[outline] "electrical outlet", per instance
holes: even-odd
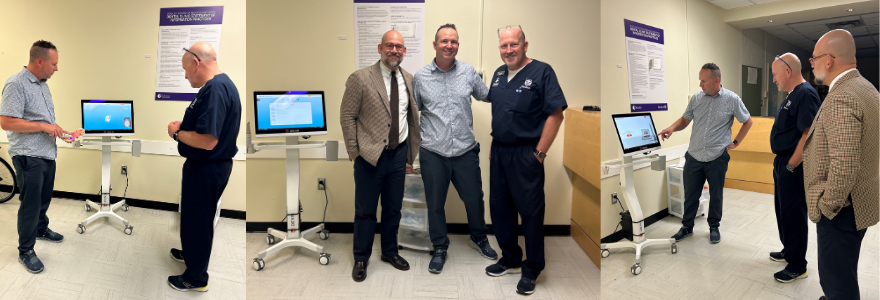
[[[121,168],[121,174],[123,175],[127,175],[127,166],[123,165]]]
[[[612,193],[612,204],[617,204],[619,200],[617,196],[617,193]]]
[[[318,190],[324,190],[325,188],[326,179],[324,178],[318,178]]]

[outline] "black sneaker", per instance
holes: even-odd
[[[182,250],[176,248],[172,248],[170,251],[171,258],[181,263],[185,263],[183,255]]]
[[[34,274],[42,272],[44,270],[44,266],[40,259],[35,254],[34,250],[30,250],[22,254],[19,255],[19,261],[29,272]]]
[[[64,236],[47,228],[47,230],[46,231],[42,233],[38,233],[36,238],[39,240],[46,240],[52,242],[58,243],[63,241],[64,237]]]
[[[435,250],[432,259],[429,264],[429,272],[436,274],[440,274],[442,270],[446,260],[447,256],[447,249],[441,248]]]
[[[199,287],[184,281],[181,275],[176,276],[168,276],[168,282],[169,286],[176,290],[186,292],[192,291],[201,292],[207,292],[208,290],[207,285]]]
[[[536,280],[529,279],[524,277],[523,276],[517,285],[517,290],[515,291],[519,294],[524,295],[530,295],[534,293],[535,292],[536,284]]]
[[[720,232],[718,228],[710,228],[710,243],[715,244],[720,242],[721,238]]]
[[[788,270],[784,269],[774,274],[774,278],[778,281],[784,283],[792,282],[793,281],[797,279],[807,278],[808,277],[807,270],[802,273],[790,273]]]
[[[692,235],[693,233],[692,229],[690,229],[685,227],[681,227],[679,231],[674,235],[671,238],[675,239],[676,243],[687,237]]]
[[[499,263],[496,263],[491,265],[486,268],[486,274],[490,276],[497,277],[502,276],[508,274],[517,274],[521,273],[521,268],[517,267],[518,268],[509,268],[504,266]]]
[[[470,237],[469,240],[473,245],[477,247],[477,251],[485,258],[493,260],[497,259],[497,254],[495,250],[491,246],[487,238],[479,242],[475,241],[473,237]]]
[[[784,253],[782,252],[772,252],[769,254],[770,260],[778,262],[785,262]]]

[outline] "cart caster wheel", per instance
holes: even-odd
[[[84,233],[86,230],[85,226],[81,224],[78,224],[77,231],[80,234],[84,234]]]
[[[398,246],[398,250],[402,250],[404,247],[399,245]]]
[[[639,264],[637,263],[631,267],[631,273],[634,275],[639,275],[641,272],[641,268]]]
[[[275,243],[275,237],[273,235],[269,234],[267,236],[267,242],[270,246],[271,245]]]
[[[324,253],[322,253],[319,258],[319,263],[322,265],[328,265],[330,261],[330,254]]]
[[[433,256],[435,252],[436,251],[431,250],[430,252],[429,250],[429,255]]]
[[[256,271],[260,271],[265,267],[265,263],[263,259],[259,258],[255,258],[253,262],[253,267]]]
[[[325,230],[320,231],[319,234],[320,239],[325,240],[327,240],[329,237],[329,231],[325,229]]]
[[[122,206],[122,210],[127,212],[128,210],[129,212],[129,207],[130,209],[129,205],[125,204]]]
[[[671,252],[672,254],[676,254],[677,252],[677,248],[676,244],[672,244],[671,247]]]
[[[606,258],[610,256],[610,251],[606,249],[602,249],[600,253],[602,258]]]
[[[131,226],[126,226],[124,230],[124,233],[128,235],[131,235],[133,230],[133,227]]]
[[[91,207],[87,204],[85,204],[85,210],[86,212],[90,212],[91,211]]]

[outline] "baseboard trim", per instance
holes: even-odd
[[[670,215],[667,209],[665,209],[647,217],[644,222],[646,228],[651,225],[660,220]],[[605,244],[606,243],[611,243],[619,241],[625,238],[622,231],[617,231],[601,239],[601,243]]]
[[[174,203],[170,203],[151,200],[147,200],[130,198],[125,198],[127,204],[134,207],[177,212],[178,210],[178,204]],[[97,202],[99,202],[100,198],[98,194],[89,194],[61,191],[53,191],[53,198],[62,198],[81,201],[90,200]],[[226,218],[246,220],[246,212],[244,211],[221,209],[220,216]],[[111,203],[115,203],[123,199],[121,197],[115,196],[111,196]]]
[[[283,229],[287,227],[286,222],[246,222],[246,232],[253,233],[267,232],[267,228]],[[545,236],[571,236],[571,230],[570,223],[563,225],[544,225]],[[332,233],[353,233],[354,225],[352,222],[327,222],[324,227]],[[448,234],[471,234],[467,223],[451,223],[446,225]],[[311,228],[318,225],[318,222],[301,222],[301,228],[306,229]],[[493,225],[488,223],[488,234],[494,234]],[[518,225],[518,234],[522,236],[522,229]],[[376,226],[376,233],[380,232],[381,226]]]

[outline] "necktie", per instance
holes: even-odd
[[[390,104],[390,108],[392,121],[390,130],[389,135],[389,142],[388,144],[390,149],[396,149],[399,143],[399,104],[398,85],[397,81],[396,72],[392,70],[391,75],[391,81]]]

